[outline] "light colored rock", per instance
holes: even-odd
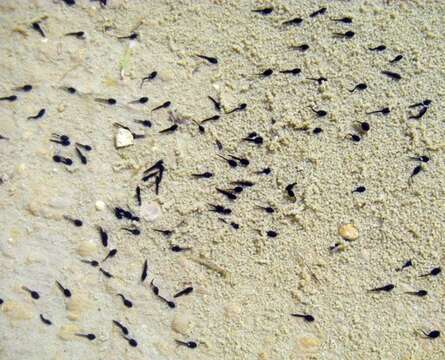
[[[105,210],[106,206],[106,205],[103,201],[97,200],[95,204],[96,210],[101,211]]]
[[[131,132],[126,129],[120,128],[119,128],[115,137],[115,144],[116,148],[120,148],[132,145],[134,142],[133,136]]]
[[[189,331],[190,327],[190,318],[187,314],[183,313],[179,313],[177,312],[173,320],[172,319],[171,327],[174,331],[184,335],[187,335]]]
[[[338,234],[343,238],[346,240],[352,241],[357,239],[359,235],[357,228],[352,224],[343,224],[339,227],[338,232]]]
[[[155,221],[161,214],[162,213],[160,205],[156,202],[150,202],[152,203],[147,203],[142,205],[141,207],[140,214],[143,219],[147,221]]]
[[[95,242],[89,240],[85,241],[82,241],[79,246],[78,249],[78,254],[84,257],[86,256],[90,256],[96,253],[97,248],[97,244]]]

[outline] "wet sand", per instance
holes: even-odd
[[[0,101],[0,135],[9,138],[0,140],[1,179],[0,274],[0,359],[262,359],[445,359],[444,338],[425,339],[421,331],[445,330],[443,275],[418,277],[444,264],[445,163],[444,104],[445,5],[438,1],[310,1],[288,2],[164,1],[156,2],[111,0],[106,7],[84,0],[69,8],[61,1],[4,1],[0,3],[1,96],[17,95],[17,101]],[[162,159],[165,167],[158,195],[152,179],[142,182],[143,171]],[[126,147],[116,148],[117,122],[143,137]],[[174,299],[176,306],[173,310],[153,293],[152,279],[163,297],[172,300],[175,293],[191,285],[193,293]],[[236,180],[253,181],[232,201],[215,190],[233,188]],[[249,165],[232,168],[216,154],[250,159]],[[352,223],[359,237],[347,241],[339,235],[339,226]],[[131,348],[112,320],[122,322],[139,345]],[[124,208],[141,218],[139,222],[115,218],[114,207]],[[423,107],[407,108],[424,99],[433,100],[422,119],[409,119]],[[50,142],[53,133],[69,135],[70,147]],[[90,144],[92,151],[80,149],[89,162],[82,164],[73,143]],[[232,209],[230,216],[209,212],[209,203]],[[264,139],[260,146],[241,140],[253,131]],[[205,123],[205,134],[200,133],[195,123],[219,114],[221,119]],[[112,279],[82,261],[96,259]],[[367,290],[393,283],[396,287],[390,292],[371,292]],[[73,159],[71,167],[52,160],[55,154]],[[108,231],[108,247],[102,245],[97,225]],[[179,346],[174,340],[197,341],[196,349]],[[283,22],[299,16],[304,21],[299,25],[282,26]],[[273,12],[265,16],[251,11],[273,5]],[[334,33],[356,32],[352,39],[333,38]],[[357,129],[357,122],[369,122],[370,129],[366,134]],[[314,315],[314,323],[290,315],[294,313]],[[64,297],[55,280],[71,290],[71,298]],[[144,261],[148,263],[148,277],[142,284],[140,279]],[[77,333],[95,333],[94,342],[73,335]],[[39,21],[46,38],[30,27],[33,21]],[[214,177],[198,180],[191,175],[210,171]],[[429,291],[425,298],[404,293],[422,289]],[[399,72],[401,80],[389,79],[381,71]],[[96,98],[115,98],[115,106],[96,102]],[[200,58],[197,53],[218,58],[218,65]],[[81,219],[84,225],[78,228],[63,216]],[[392,110],[388,115],[366,113],[386,107]],[[157,77],[141,85],[141,79],[155,70]],[[149,119],[153,125],[147,129],[133,119]],[[63,34],[84,30],[84,40]],[[118,292],[133,302],[132,309],[124,306]],[[308,15],[325,5],[326,13],[312,18]],[[27,84],[34,86],[30,93],[12,89]],[[222,109],[218,113],[208,96],[221,101]],[[354,19],[350,25],[329,20],[344,17]],[[367,83],[367,90],[350,92],[358,83]],[[39,119],[26,119],[44,108],[47,112]],[[137,205],[135,187],[141,188],[142,206]],[[36,301],[21,286],[40,292]],[[176,123],[179,129],[172,133],[158,133]],[[122,227],[141,229],[141,235],[132,235]],[[300,67],[301,73],[294,75],[279,72]],[[248,104],[245,110],[225,114],[243,103]],[[117,39],[136,31],[137,40]],[[146,104],[129,103],[144,96],[150,98]],[[431,158],[427,163],[410,159],[421,155]],[[290,48],[303,44],[311,46],[304,52]],[[414,266],[396,272],[410,258]],[[170,251],[173,245],[191,249],[183,252]],[[257,76],[268,68],[274,71],[270,77]],[[38,318],[40,314],[53,322],[49,327]],[[169,100],[171,107],[150,111]],[[276,209],[272,215],[262,210],[258,205]],[[114,247],[119,253],[101,262]],[[271,169],[269,176],[255,173],[267,167]],[[388,62],[400,53],[404,57],[398,63]],[[321,85],[308,78],[327,77]],[[175,231],[168,237],[153,229]],[[384,52],[367,50],[385,44]],[[328,112],[319,118],[311,108]],[[291,198],[285,186],[295,183]],[[349,133],[360,136],[360,142],[351,141]],[[423,169],[410,179],[416,165]],[[74,95],[65,90],[65,86],[77,89]],[[276,231],[277,237],[267,237],[267,231]],[[352,192],[363,185],[366,192]]]

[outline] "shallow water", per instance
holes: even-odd
[[[84,0],[69,8],[61,1],[1,1],[0,6],[1,96],[18,95],[16,102],[0,101],[0,134],[9,139],[0,140],[1,215],[0,238],[0,304],[1,359],[343,359],[444,359],[443,337],[425,340],[420,331],[444,330],[443,299],[445,295],[443,275],[418,278],[444,263],[444,175],[443,70],[445,5],[438,1],[336,1],[260,2],[192,1],[109,1],[106,7]],[[115,147],[116,122],[145,137],[124,148]],[[143,172],[162,158],[165,168],[158,195],[153,180],[142,181]],[[152,280],[166,300],[190,285],[193,293],[175,299],[175,310],[155,296],[149,284]],[[215,189],[232,189],[236,180],[253,181],[232,202]],[[358,238],[349,242],[339,237],[339,226],[350,223],[358,230]],[[216,154],[250,159],[249,166],[232,168]],[[433,100],[422,119],[409,119],[421,109],[407,106],[425,99]],[[114,207],[121,207],[140,217],[139,223],[115,218]],[[112,320],[126,325],[139,347],[130,347]],[[70,147],[50,142],[53,133],[69,135]],[[88,163],[82,164],[73,143],[91,144],[91,152],[80,148]],[[241,140],[253,131],[264,138],[260,146]],[[229,216],[207,211],[215,203],[233,210]],[[80,260],[94,260],[114,278],[110,278]],[[370,293],[366,290],[395,283],[392,292]],[[174,339],[198,342],[196,350],[177,345]],[[74,160],[70,167],[52,160],[55,154]],[[218,114],[221,119],[205,122],[203,135],[195,123]],[[266,17],[251,10],[273,5],[274,11]],[[108,247],[102,244],[97,225],[108,231]],[[335,32],[355,31],[352,39],[333,38]],[[71,290],[73,297],[65,299],[55,280]],[[314,323],[290,315],[294,312],[314,315]],[[408,296],[405,291],[428,290],[427,297]],[[350,26],[329,20],[347,16],[354,20]],[[211,64],[195,55],[216,56],[219,64]],[[145,259],[148,264],[148,277],[142,284],[140,278]],[[281,23],[300,16],[303,24],[286,26]],[[38,291],[41,297],[34,301],[22,286]],[[213,172],[212,179],[196,179],[191,174]],[[327,13],[313,18],[308,17],[323,4]],[[381,71],[401,73],[400,81],[386,77]],[[46,38],[29,26],[39,20]],[[357,121],[370,124],[368,133],[359,132]],[[147,129],[133,120],[149,119],[153,126]],[[365,114],[384,107],[390,108],[390,114]],[[84,30],[84,40],[63,34]],[[133,308],[125,307],[118,293],[133,301]],[[142,207],[137,204],[135,186],[141,187]],[[30,93],[13,89],[26,84],[34,86]],[[367,83],[367,90],[350,92],[358,83]],[[63,216],[83,220],[83,226],[77,227]],[[221,113],[216,110],[208,95],[222,103]],[[73,334],[95,333],[94,342]],[[43,108],[47,111],[40,119],[27,119]],[[295,197],[289,197],[285,186],[294,183]],[[179,129],[172,133],[158,133],[176,123]],[[141,83],[141,79],[156,70],[157,78]],[[98,98],[118,100],[114,106],[98,102]],[[410,158],[423,155],[431,158],[426,164]],[[300,67],[301,73],[294,75],[279,72]],[[191,249],[180,253],[169,250],[175,245]],[[136,31],[137,40],[117,39]],[[272,169],[270,176],[255,173],[268,166]],[[385,43],[387,49],[381,52],[367,50]],[[138,237],[121,228],[140,228]],[[130,103],[144,96],[150,98],[146,104]],[[166,101],[171,101],[171,107],[151,111]],[[114,247],[119,252],[113,257],[101,262]],[[388,61],[403,53],[403,60],[391,65]],[[395,271],[411,258],[414,266]],[[270,77],[257,76],[268,68],[274,71]],[[311,46],[304,52],[291,48],[303,44]],[[226,114],[245,102],[247,109]],[[52,321],[51,327],[41,322],[39,314]],[[308,78],[327,77],[321,85]],[[153,229],[175,231],[168,237]],[[359,142],[351,141],[349,133],[361,136]],[[412,172],[420,163],[422,171],[410,178]],[[328,112],[319,118],[311,108]],[[275,208],[271,215],[257,206]],[[366,186],[363,193],[351,192],[359,186]],[[76,94],[67,93],[65,87],[75,87]],[[276,231],[277,237],[267,237],[267,231]],[[328,250],[338,242],[337,251]]]

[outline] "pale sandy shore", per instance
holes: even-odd
[[[16,101],[0,101],[0,274],[0,359],[10,360],[113,360],[240,359],[279,360],[296,359],[445,360],[445,275],[419,277],[445,265],[445,130],[444,123],[445,3],[441,1],[176,1],[109,0],[103,8],[97,1],[77,0],[73,7],[56,0],[0,1],[0,97],[16,95]],[[155,190],[155,176],[143,182],[143,172],[162,158],[164,169],[158,195]],[[117,122],[142,138],[130,139],[134,144],[116,149]],[[233,168],[216,154],[249,159],[249,165]],[[115,206],[129,211],[141,221],[116,218]],[[352,240],[341,238],[338,227],[351,223]],[[232,209],[227,215],[209,211],[211,203]],[[69,136],[69,147],[51,141],[55,134]],[[254,182],[240,193],[232,191],[238,180]],[[74,143],[91,145],[92,151],[77,147],[88,160],[83,165]],[[260,145],[242,139],[254,132],[264,140]],[[54,154],[73,160],[72,166],[53,161]],[[108,233],[108,247],[102,245],[98,225]],[[196,123],[216,115],[220,118],[203,123],[205,132],[201,134]],[[175,302],[175,309],[155,295],[151,280],[163,298]],[[373,288],[394,284],[392,291],[368,292]],[[190,286],[193,292],[173,299],[173,294]],[[196,342],[196,349],[179,345],[175,340]],[[238,199],[232,200],[215,189],[230,190]],[[127,341],[113,319],[128,328]],[[355,32],[352,38],[337,38],[334,33]],[[290,314],[312,314],[313,323]],[[197,179],[192,174],[211,172],[213,177]],[[64,296],[56,281],[71,291],[71,297]],[[432,100],[428,106],[408,107],[426,99]],[[401,74],[401,79],[391,79],[381,71]],[[434,329],[442,334],[434,339],[424,337]],[[147,261],[147,278],[141,283],[143,263]],[[141,84],[141,79],[156,71],[158,76]],[[118,294],[123,294],[134,306],[126,307]],[[98,102],[97,98],[117,100],[115,105]],[[217,65],[195,55],[216,57]],[[361,121],[369,123],[369,132],[359,130]],[[273,7],[270,15],[251,11]],[[366,114],[387,107],[389,114]],[[310,18],[310,14],[324,6],[328,10]],[[75,334],[95,334],[93,342]],[[100,263],[96,268],[82,261],[94,259]],[[207,96],[222,103],[219,112]],[[82,220],[80,228],[64,217]],[[135,195],[137,185],[141,191],[141,207]],[[45,37],[31,27],[37,21]],[[427,290],[426,297],[406,293]],[[64,35],[83,30],[85,37]],[[188,249],[179,253],[171,250],[172,245]],[[23,287],[39,292],[36,300]],[[331,20],[351,17],[351,24]],[[410,259],[414,265],[395,271]],[[349,91],[362,82],[367,89]],[[159,133],[176,123],[176,131]],[[170,100],[169,108],[152,109]],[[118,39],[136,32],[137,39]],[[328,78],[320,85],[309,78]],[[43,117],[28,120],[44,108]],[[427,155],[428,163],[411,159]],[[115,255],[103,261],[112,249],[118,249]],[[243,103],[247,108],[227,114]],[[282,24],[299,17],[302,23]],[[149,128],[134,119],[151,121]],[[31,92],[16,88],[31,84]],[[326,116],[318,116],[313,110],[325,110]],[[147,103],[130,103],[145,96]],[[139,236],[122,228],[141,230]],[[257,75],[272,68],[271,76]],[[137,347],[131,347],[128,339],[137,340]],[[383,51],[368,50],[385,44]],[[256,172],[270,167],[269,175]],[[389,63],[398,55],[404,55],[400,61]],[[293,197],[285,190],[292,183]],[[279,72],[298,68],[295,74]],[[270,214],[259,206],[274,208]]]

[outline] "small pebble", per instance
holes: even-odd
[[[343,238],[346,240],[352,241],[357,239],[359,235],[358,232],[357,228],[352,224],[343,224],[339,227],[338,232],[338,234]]]
[[[131,145],[134,143],[134,139],[132,133],[126,129],[122,128],[119,128],[115,137],[115,147],[118,148],[126,147]]]

